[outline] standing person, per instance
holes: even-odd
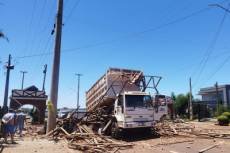
[[[17,127],[15,127],[19,130],[19,134],[21,138],[22,136],[22,131],[24,128],[25,115],[22,111],[21,109],[18,109],[16,116],[17,114]]]
[[[17,143],[14,140],[15,127],[16,119],[16,115],[14,111],[15,110],[9,109],[9,112],[4,115],[3,115],[2,119],[3,127],[3,133],[5,141],[6,144],[7,142],[7,137],[9,133],[11,137],[11,143],[13,144]]]
[[[1,106],[0,107],[0,118],[4,117],[3,116],[3,110]]]

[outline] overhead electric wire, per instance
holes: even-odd
[[[26,34],[30,33],[32,28],[32,24],[34,20],[35,8],[36,8],[37,0],[34,0],[33,6],[32,9],[31,18],[29,24],[29,28],[28,26]],[[26,42],[26,46],[24,50],[24,55],[26,55],[28,50],[29,39],[29,35],[27,35],[26,39],[27,37]]]
[[[31,34],[30,36],[32,28],[32,27],[34,20],[35,13],[37,2],[37,0],[34,0],[33,3],[32,9],[32,13],[29,15],[31,15],[28,22],[28,27],[26,26],[25,25],[26,29],[25,31],[26,35],[25,46],[23,51],[22,54],[24,56],[26,56],[28,52],[29,48],[29,43],[30,45],[29,41],[31,38],[30,39]],[[21,67],[23,67],[24,69],[25,64],[23,61]]]
[[[48,51],[49,51],[48,48],[49,45],[52,44],[51,39],[52,41],[52,37],[51,33],[52,29],[51,26],[49,30],[48,25],[52,24],[55,22],[49,22],[51,21],[55,21],[51,19],[54,9],[55,3],[52,2],[57,2],[56,1],[56,0],[54,1],[49,3],[52,4],[51,7],[46,7],[46,9],[41,9],[44,11],[42,12],[49,11],[50,13],[51,14],[47,17],[48,21],[46,22],[44,22],[44,26],[41,26],[41,32],[39,33],[46,33],[46,35],[48,35],[47,39],[43,37],[42,36],[39,42],[37,47],[36,48],[37,51],[43,51],[39,54],[41,55],[38,60],[37,60],[35,64],[31,65],[32,66],[34,67],[33,72],[31,74],[36,76],[33,77],[37,77],[37,75],[36,70],[42,68],[41,64],[42,64],[45,58],[48,54],[45,53]],[[44,8],[44,4],[43,7]],[[45,41],[42,41],[43,40]]]
[[[32,34],[30,46],[30,50],[35,52],[38,50],[34,50],[35,46],[36,38],[38,41],[38,45],[40,45],[39,42],[40,44],[41,40],[39,40],[39,36],[41,36],[41,34],[38,30],[40,28],[42,26],[40,26],[45,10],[44,12],[45,8],[46,5],[47,1],[47,0],[43,0],[43,3],[41,7],[41,14],[40,12],[36,18],[38,19],[36,21],[38,22],[34,24],[38,27],[39,27],[39,28],[34,28],[33,34],[32,32]],[[40,48],[38,47],[40,46],[36,47],[36,49]],[[38,31],[35,31],[35,29],[36,29]],[[36,34],[37,33],[39,34]]]
[[[217,74],[224,66],[230,59],[230,56],[228,56],[216,69],[216,70],[211,73],[210,77],[208,77],[208,81],[209,80]]]
[[[197,78],[196,79],[193,85],[194,86],[196,85],[200,78],[204,70],[209,59],[211,54],[212,54],[216,44],[218,40],[220,34],[222,30],[224,22],[226,18],[227,14],[227,12],[225,12],[223,17],[220,22],[217,30],[215,33],[214,37],[208,47],[198,67],[199,68],[201,69],[198,72]],[[195,70],[192,75],[193,76],[195,72]]]
[[[87,45],[80,47],[65,49],[62,50],[62,52],[73,52],[77,50],[89,48],[91,48],[104,45],[111,44],[119,41],[125,39],[133,37],[136,37],[145,33],[150,32],[156,31],[169,26],[186,20],[199,14],[207,11],[211,9],[210,7],[206,7],[208,8],[201,9],[197,11],[191,13],[187,15],[176,19],[166,23],[162,24],[159,25],[148,29],[137,32],[124,36],[123,36],[119,38],[107,41],[104,41]],[[42,56],[43,54],[33,54],[35,55],[24,56],[20,56],[16,58],[26,58],[33,57]],[[49,55],[53,53],[51,52],[46,52],[48,53],[44,53],[45,55]]]
[[[48,21],[46,23],[48,24],[45,24],[43,31],[45,31],[46,29],[47,34],[45,35],[48,35],[47,40],[41,38],[40,42],[39,43],[38,50],[42,50],[42,55],[43,54],[45,54],[47,50],[48,46],[48,45],[50,42],[52,38],[52,37],[51,33],[53,29],[52,29],[53,27],[49,29],[48,30],[48,25],[52,23],[52,26],[55,22],[55,19],[52,20],[51,17],[53,16],[52,13],[50,13],[50,16],[48,17]],[[51,7],[52,5],[51,9],[48,9],[49,11],[50,12],[53,12],[55,7],[54,8],[55,4],[56,3],[50,3],[52,4]],[[42,47],[41,43],[42,45],[42,40],[45,40],[44,45],[43,47],[45,48],[41,49],[42,48],[41,45]],[[42,58],[38,61],[40,62],[43,61],[44,56],[47,56],[45,55],[40,57]],[[57,2],[55,1],[57,0],[53,1],[53,2]],[[39,63],[36,64],[39,65]],[[49,22],[52,21],[54,22]]]
[[[214,77],[225,65],[225,63],[226,65],[228,61],[229,63],[230,57],[229,55],[225,60],[221,63],[220,64],[209,76],[205,81],[204,83],[200,85],[197,89],[199,89]]]
[[[211,9],[212,8],[206,7],[208,8],[201,9],[190,14],[183,17],[181,17],[172,21],[159,25],[155,27],[151,28],[141,31],[131,34],[121,37],[120,38],[108,41],[100,42],[83,47],[86,48],[98,46],[109,44],[119,41],[123,39],[139,36],[139,35],[149,32],[157,31],[158,30],[169,26],[177,23],[180,22],[184,21],[194,16],[204,12]],[[77,50],[80,48],[79,47],[75,48],[65,49],[65,51],[72,51]]]
[[[69,20],[76,9],[79,5],[81,0],[76,0],[71,10],[70,11],[70,12],[66,18],[64,22],[65,26]]]
[[[213,58],[211,59],[216,59],[230,54],[230,52],[228,51],[225,51],[221,52],[215,55],[209,57],[211,58],[209,59]],[[194,67],[200,64],[199,60],[198,62],[194,62],[186,66],[184,66],[178,69],[181,71],[181,70],[184,71],[182,70],[187,70],[192,67]],[[195,59],[198,57],[193,57]]]

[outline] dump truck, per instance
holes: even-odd
[[[152,129],[154,126],[154,110],[153,99],[150,94],[145,92],[143,88],[147,89],[145,81],[143,84],[144,79],[144,75],[142,71],[136,70],[125,69],[115,68],[110,68],[86,93],[86,106],[88,114],[96,114],[90,116],[97,116],[101,113],[101,117],[97,117],[98,119],[103,118],[100,122],[96,120],[91,119],[96,126],[99,133],[108,133],[114,137],[118,137],[122,131],[126,130],[135,129]]]

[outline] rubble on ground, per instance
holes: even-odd
[[[224,131],[221,129],[203,129],[195,128],[195,127],[192,123],[188,122],[178,122],[168,121],[166,120],[162,122],[156,124],[156,130],[159,135],[164,136],[177,136],[194,137],[211,138],[215,138],[230,139],[230,131]]]
[[[131,143],[121,143],[111,139],[111,138],[94,133],[86,124],[83,124],[82,119],[77,119],[73,117],[75,113],[73,113],[69,115],[64,119],[57,122],[57,127],[53,130],[46,134],[47,137],[51,139],[56,141],[61,140],[65,140],[68,145],[69,148],[90,153],[115,152],[119,152],[117,151],[125,149],[132,147],[134,145]]]

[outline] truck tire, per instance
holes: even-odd
[[[120,133],[118,125],[116,121],[115,120],[112,124],[111,129],[111,136],[116,139],[118,139],[120,137]]]

